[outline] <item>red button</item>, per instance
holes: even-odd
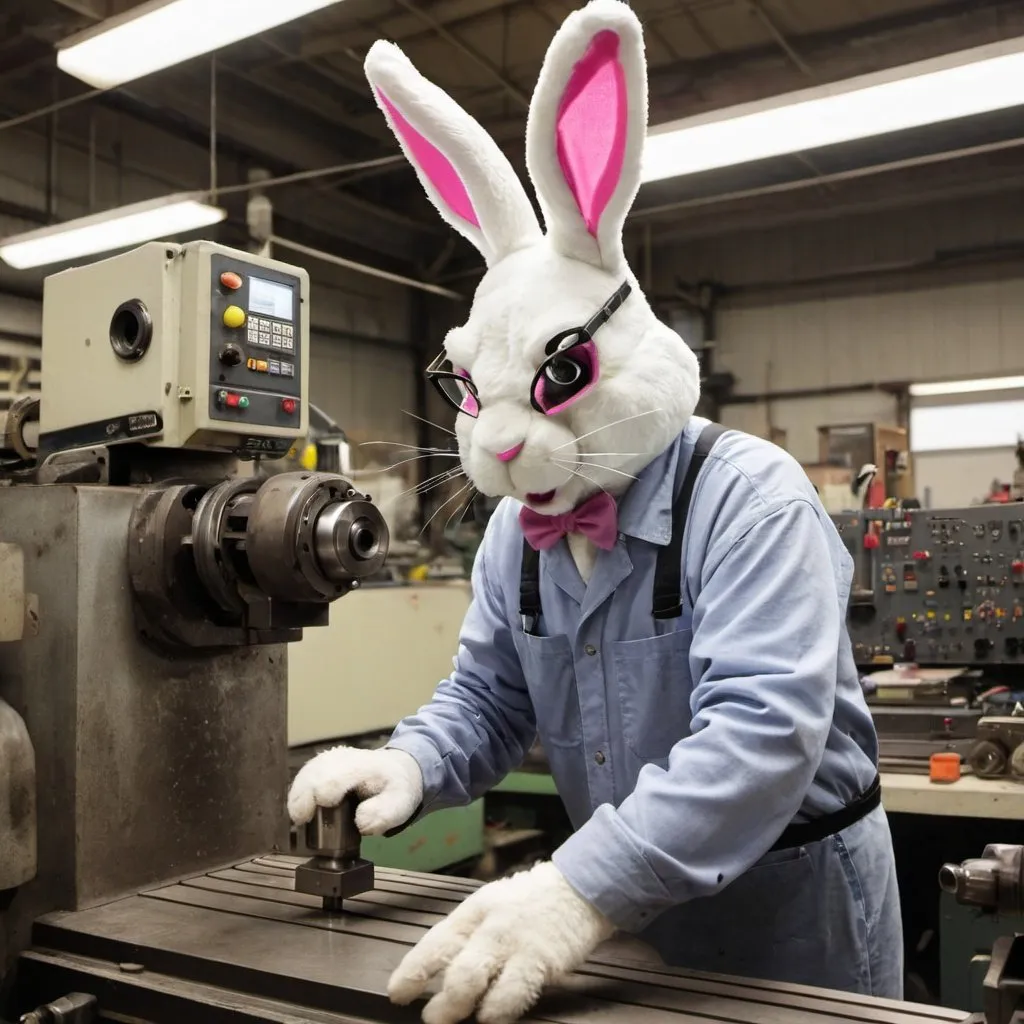
[[[873,550],[879,548],[879,539],[877,535],[872,533],[868,533],[864,535],[863,545],[866,550]]]
[[[220,282],[223,288],[233,291],[241,288],[243,281],[239,274],[232,272],[223,272],[220,277]]]
[[[297,403],[294,399],[286,398],[282,400],[281,406],[284,413],[291,415],[295,412]]]
[[[233,393],[229,393],[226,397],[226,405],[229,407],[237,407],[239,404],[240,396]]]

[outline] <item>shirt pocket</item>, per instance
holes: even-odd
[[[611,644],[615,678],[620,704],[623,734],[626,744],[636,756],[645,761],[665,761],[676,742],[690,735],[692,683],[689,666],[689,653],[692,637],[692,629],[683,629],[648,638]]]
[[[550,754],[551,748],[578,748],[582,742],[582,723],[572,649],[569,639],[564,635],[544,637],[516,631],[514,638],[533,708],[542,745]]]

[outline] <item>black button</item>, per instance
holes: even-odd
[[[599,765],[603,765],[605,762],[605,756],[602,751],[598,751],[594,756],[595,762]]]
[[[592,644],[586,644],[584,648],[585,653],[590,656],[593,656],[597,654],[597,648]]]

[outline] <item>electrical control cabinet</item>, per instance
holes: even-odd
[[[925,665],[973,666],[1024,664],[1024,504],[978,506],[954,510],[873,510],[832,516],[855,562],[855,575],[848,616],[848,625],[856,662],[865,667],[904,661]]]
[[[42,383],[40,453],[138,440],[155,446],[281,456],[308,428],[309,285],[306,270],[205,241],[182,245],[154,242],[120,255],[49,277],[44,284]]]

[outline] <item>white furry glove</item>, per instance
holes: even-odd
[[[480,1024],[512,1024],[532,1007],[544,986],[579,967],[596,947],[612,935],[614,928],[602,914],[578,895],[552,863],[542,863],[526,872],[488,884],[469,897],[443,921],[434,927],[404,959],[389,981],[389,995],[393,1002],[404,1006],[423,993],[434,976],[445,968],[443,987],[426,1005],[421,1019],[428,1024],[455,1024],[470,1017],[475,1009]]]
[[[404,751],[386,748],[367,750],[340,746],[319,754],[306,763],[297,773],[288,795],[288,810],[294,824],[302,826],[312,818],[318,806],[335,807],[351,792],[360,798],[355,817],[356,825],[363,835],[380,835],[409,821],[422,801],[423,791],[422,773],[416,760]]]

